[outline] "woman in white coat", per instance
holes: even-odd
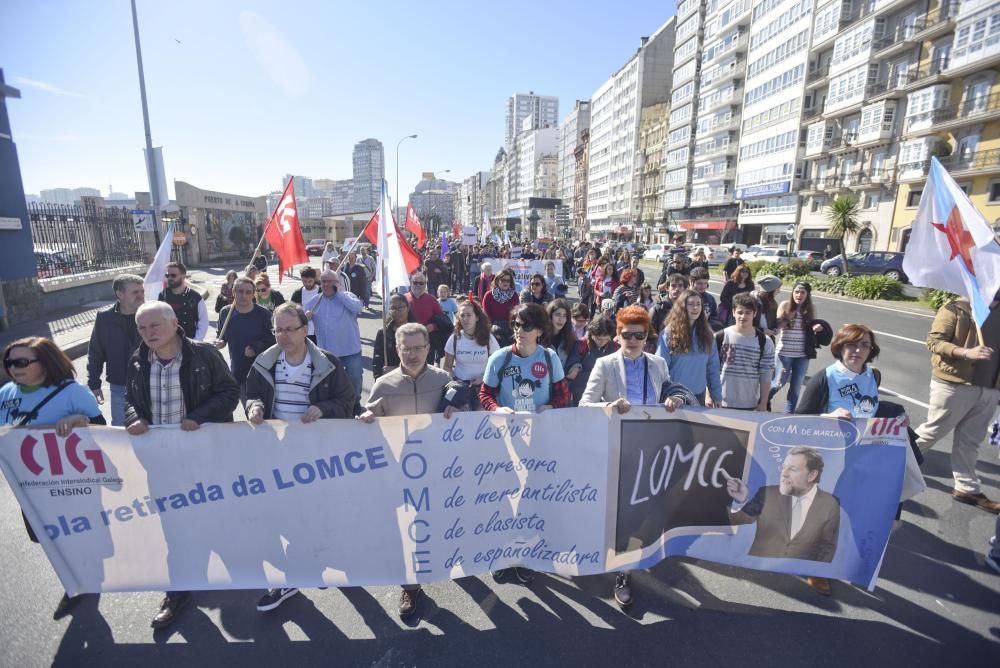
[[[621,345],[619,350],[597,360],[580,402],[579,406],[610,406],[622,414],[627,413],[633,405],[647,405],[662,404],[669,413],[684,405],[699,406],[697,398],[684,386],[671,383],[666,360],[656,355],[643,351],[647,338],[653,335],[650,316],[647,310],[640,306],[634,305],[620,310],[617,315],[617,337]],[[632,601],[628,572],[618,572],[614,589],[614,598],[621,608],[627,608]]]

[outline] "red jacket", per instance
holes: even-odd
[[[491,290],[486,292],[482,300],[482,305],[484,310],[489,318],[491,323],[504,320],[509,320],[511,310],[519,304],[519,298],[517,293],[515,292],[510,300],[504,303],[499,303],[495,301]]]

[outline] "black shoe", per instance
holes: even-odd
[[[64,593],[57,606],[53,614],[53,620],[58,620],[62,618],[72,610],[82,599],[82,595],[71,597]]]
[[[535,572],[530,569],[522,567],[514,567],[512,569],[518,582],[522,584],[530,584],[535,579]]]
[[[401,618],[406,618],[415,613],[417,606],[417,600],[422,590],[421,588],[416,589],[405,589],[401,590],[400,598],[398,608],[398,613]]]
[[[181,609],[190,601],[192,596],[190,592],[183,592],[175,594],[167,594],[161,604],[159,612],[155,615],[151,622],[151,627],[155,629],[165,628],[174,622]]]
[[[265,612],[276,609],[287,599],[299,593],[298,588],[277,588],[273,589],[269,589],[257,603],[256,607],[259,612]]]
[[[493,579],[496,583],[502,583],[507,580],[508,576],[512,569],[508,568],[506,569],[502,569],[491,572]]]
[[[621,572],[617,574],[613,592],[616,601],[620,608],[624,610],[630,606],[633,600],[629,584],[630,580],[628,573]]]

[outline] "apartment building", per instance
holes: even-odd
[[[637,50],[591,97],[590,155],[587,191],[587,216],[590,235],[597,238],[617,237],[628,238],[633,236],[640,204],[636,196],[639,126],[642,108],[668,101],[671,91],[671,77],[673,69],[676,19],[672,16],[650,37],[643,37]]]
[[[637,190],[635,199],[639,202],[636,237],[651,244],[654,240],[654,235],[665,236],[665,222],[661,205],[664,189],[664,174],[662,167],[669,115],[669,103],[665,102],[642,108],[640,116],[639,137],[639,158],[635,182]]]

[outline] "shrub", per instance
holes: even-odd
[[[959,295],[943,290],[931,289],[926,292],[925,296],[928,303],[933,309],[937,310],[947,303],[957,298]]]
[[[792,276],[796,277],[807,276],[811,273],[811,267],[810,263],[797,259],[793,259],[785,265],[780,265],[785,268],[786,276]]]
[[[842,276],[836,277],[816,278],[809,281],[813,289],[825,293],[837,295],[846,295],[848,289],[850,278]]]
[[[760,260],[749,262],[746,264],[751,271],[752,277],[756,277],[760,275],[770,274],[783,279],[793,277],[807,276],[811,273],[810,265],[806,262],[797,259],[793,259],[788,263],[776,263]]]
[[[898,300],[903,296],[902,285],[899,281],[880,275],[863,276],[851,277],[848,283],[847,296],[859,299],[869,299]]]

